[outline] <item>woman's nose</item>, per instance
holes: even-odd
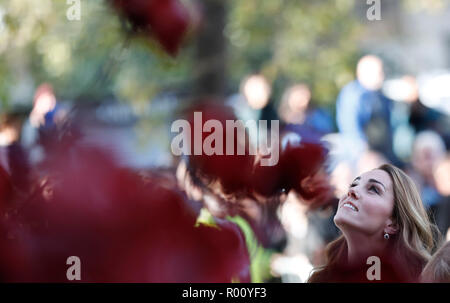
[[[356,191],[354,187],[353,187],[349,189],[348,196],[349,196],[355,199],[359,199],[359,197],[360,197],[358,192]]]

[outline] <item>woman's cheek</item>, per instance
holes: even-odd
[[[378,206],[375,200],[369,199],[368,201],[367,199],[363,208],[362,207],[363,213],[362,212],[364,219],[370,222],[377,221],[377,220],[380,216],[381,212],[380,214],[381,208],[380,210],[379,204]]]
[[[385,204],[387,203],[381,199],[371,199],[366,205],[365,209],[368,220],[380,222],[384,222],[386,218],[388,218],[390,214],[390,209],[389,205]]]

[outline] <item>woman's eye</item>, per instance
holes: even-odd
[[[358,184],[354,184],[354,183],[350,185],[350,189],[352,187],[354,187]]]
[[[373,191],[378,194],[379,193],[378,189],[374,186],[373,185],[369,187],[369,190]]]

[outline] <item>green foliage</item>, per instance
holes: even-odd
[[[313,92],[313,99],[321,105],[332,105],[341,86],[353,78],[359,32],[359,25],[353,11],[354,1],[350,0],[332,1],[316,1],[274,0],[268,1],[250,0],[244,1],[234,0],[230,13],[230,21],[225,32],[230,42],[232,83],[236,88],[241,78],[249,73],[260,72],[266,75],[276,86],[274,100],[279,100],[284,89],[291,84],[301,82],[309,84]]]
[[[12,0],[0,3],[0,57],[0,99],[6,104],[19,102],[30,104],[36,87],[45,81],[52,84],[59,99],[76,99],[81,96],[89,100],[96,100],[115,95],[120,99],[133,103],[148,102],[160,89],[175,88],[185,82],[188,74],[190,51],[188,47],[179,57],[174,59],[165,54],[156,43],[142,37],[130,36],[127,24],[123,23],[106,1],[99,0],[81,1],[81,17],[79,21],[69,21],[66,16],[67,9],[71,6],[64,1],[42,0],[38,1],[28,0]],[[31,81],[21,85],[27,87],[16,97],[11,92],[29,77]]]
[[[0,8],[0,98],[4,106],[19,102],[30,104],[35,88],[44,81],[52,83],[59,98],[73,100],[80,96],[93,100],[115,95],[120,99],[135,104],[146,103],[159,92],[165,90],[179,90],[189,88],[195,68],[199,64],[194,58],[194,39],[187,41],[177,58],[172,58],[165,54],[157,44],[144,37],[131,37],[126,30],[127,26],[104,0],[81,1],[81,21],[70,21],[65,17],[69,5],[64,1],[42,0],[1,0]],[[268,1],[254,0],[229,0],[228,5],[228,21],[224,31],[228,44],[228,70],[230,77],[229,90],[236,91],[242,78],[253,72],[263,72],[275,85],[274,100],[278,100],[286,87],[297,82],[305,82],[312,87],[314,100],[323,105],[332,105],[341,86],[353,78],[360,24],[356,19],[354,11],[354,0],[323,1],[273,0]]]

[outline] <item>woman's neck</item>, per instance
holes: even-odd
[[[347,260],[349,265],[356,265],[366,264],[367,258],[371,256],[376,256],[381,257],[386,248],[387,241],[381,237],[369,236],[363,234],[357,233],[353,233],[350,235],[345,235],[346,240],[347,244]]]

